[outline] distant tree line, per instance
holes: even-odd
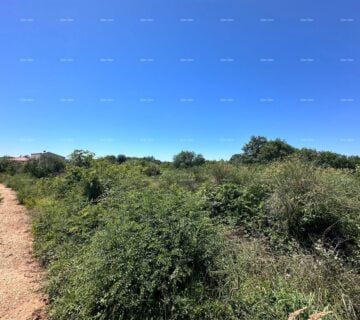
[[[242,153],[235,154],[230,158],[230,162],[234,164],[266,164],[276,161],[280,161],[290,157],[294,157],[306,161],[311,162],[317,166],[334,168],[355,170],[357,166],[360,166],[360,156],[347,156],[328,151],[318,151],[313,149],[303,148],[299,149],[292,146],[285,141],[280,139],[270,140],[262,136],[252,136],[249,141],[242,147]],[[0,158],[0,173],[5,173],[14,174],[22,172],[27,173],[39,178],[52,176],[62,173],[65,169],[67,163],[74,166],[89,168],[95,158],[95,154],[89,151],[76,149],[68,157],[68,161],[55,156],[48,156],[37,159],[31,159],[25,163],[19,163],[6,156]],[[123,154],[118,155],[108,155],[101,158],[113,164],[122,164],[128,161],[135,161],[139,163],[143,166],[143,172],[149,176],[155,176],[160,174],[159,164],[163,163],[152,156],[144,157],[129,157]],[[207,161],[203,156],[192,151],[182,151],[173,157],[173,167],[180,169],[184,169],[203,165]]]
[[[259,163],[261,164],[282,160],[289,157],[295,157],[312,162],[317,165],[324,167],[330,167],[340,169],[355,169],[360,163],[360,156],[347,156],[328,151],[319,151],[312,149],[304,148],[298,149],[290,145],[285,141],[280,139],[270,140],[262,136],[252,136],[250,140],[242,149],[242,154],[236,154],[231,157],[230,161],[236,163],[250,164]]]

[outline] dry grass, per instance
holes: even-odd
[[[326,316],[333,313],[331,312],[333,311],[329,311],[327,312],[318,312],[312,315],[307,319],[310,320],[318,320],[322,319]],[[308,307],[304,307],[304,308],[298,310],[290,314],[288,320],[296,320],[298,316],[302,314],[307,308]]]
[[[296,320],[298,316],[304,312],[307,308],[308,307],[304,307],[304,308],[298,310],[290,314],[288,320]]]
[[[330,311],[326,312],[322,312],[316,313],[310,316],[311,317],[307,320],[318,320],[323,318],[327,316],[326,315],[332,314],[332,312]]]

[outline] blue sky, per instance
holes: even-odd
[[[0,154],[18,155],[47,150],[67,155],[75,148],[89,149],[100,155],[121,153],[138,156],[153,155],[160,159],[171,159],[172,155],[184,149],[197,151],[210,159],[228,158],[238,152],[251,135],[262,135],[272,138],[279,137],[298,147],[308,147],[348,154],[360,154],[359,102],[360,98],[360,4],[358,0],[260,0],[63,0],[39,1],[2,0],[0,6],[0,36],[2,47],[0,54]]]

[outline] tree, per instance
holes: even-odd
[[[301,159],[307,161],[316,161],[319,157],[318,151],[314,150],[315,149],[302,148],[296,152],[296,155]]]
[[[81,150],[77,149],[78,150],[74,150],[72,154],[69,156],[70,160],[70,163],[76,166],[81,167],[90,167],[92,161],[95,155],[95,154],[89,151],[85,150]]]
[[[244,157],[247,157],[255,159],[258,157],[262,149],[268,142],[267,138],[260,136],[252,136],[250,140],[247,144],[245,144],[243,148],[242,147]]]
[[[319,152],[319,157],[317,161],[319,165],[326,167],[331,167],[339,169],[341,168],[346,169],[355,169],[356,167],[350,162],[346,156],[342,155],[333,152],[325,151],[321,151],[323,152]]]
[[[40,159],[33,159],[26,163],[24,170],[24,171],[29,173],[38,178],[51,176],[54,175],[61,173],[65,170],[65,164],[66,166],[65,160],[62,159],[56,156],[47,155],[45,156],[40,157]]]
[[[119,154],[116,159],[116,162],[119,164],[123,163],[127,161],[127,157],[123,154]]]
[[[205,163],[205,158],[200,154],[195,154],[194,152],[188,151],[183,151],[178,154],[174,156],[173,162],[175,167],[178,168],[187,168],[201,165]]]
[[[147,156],[140,159],[147,162],[157,163],[155,164],[161,164],[161,161],[156,159],[154,156]]]
[[[231,157],[231,161],[236,161],[244,163],[265,163],[273,161],[282,159],[286,157],[295,152],[296,149],[288,144],[283,140],[279,139],[271,140],[267,140],[267,138],[260,136],[252,136],[249,142],[242,147],[243,153],[241,154],[236,154]]]
[[[330,167],[338,169],[350,169],[355,170],[357,165],[359,164],[359,157],[355,156],[351,156],[349,157],[332,152],[326,151],[315,151],[317,150],[303,148],[297,151],[296,154],[299,158],[304,160],[313,162],[316,165],[323,167]]]
[[[285,158],[295,152],[295,148],[286,143],[284,140],[276,139],[277,140],[269,141],[262,146],[258,155],[257,160],[258,162],[265,163],[277,160],[280,160]]]
[[[118,161],[117,160],[116,156],[112,155],[108,155],[104,157],[105,160],[113,164],[114,164]]]

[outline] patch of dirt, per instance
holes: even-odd
[[[0,184],[0,198],[2,198],[0,205],[0,320],[41,320],[46,319],[44,311],[47,299],[41,291],[44,274],[33,255],[33,242],[31,230],[31,222],[26,208],[18,203],[15,192]]]

